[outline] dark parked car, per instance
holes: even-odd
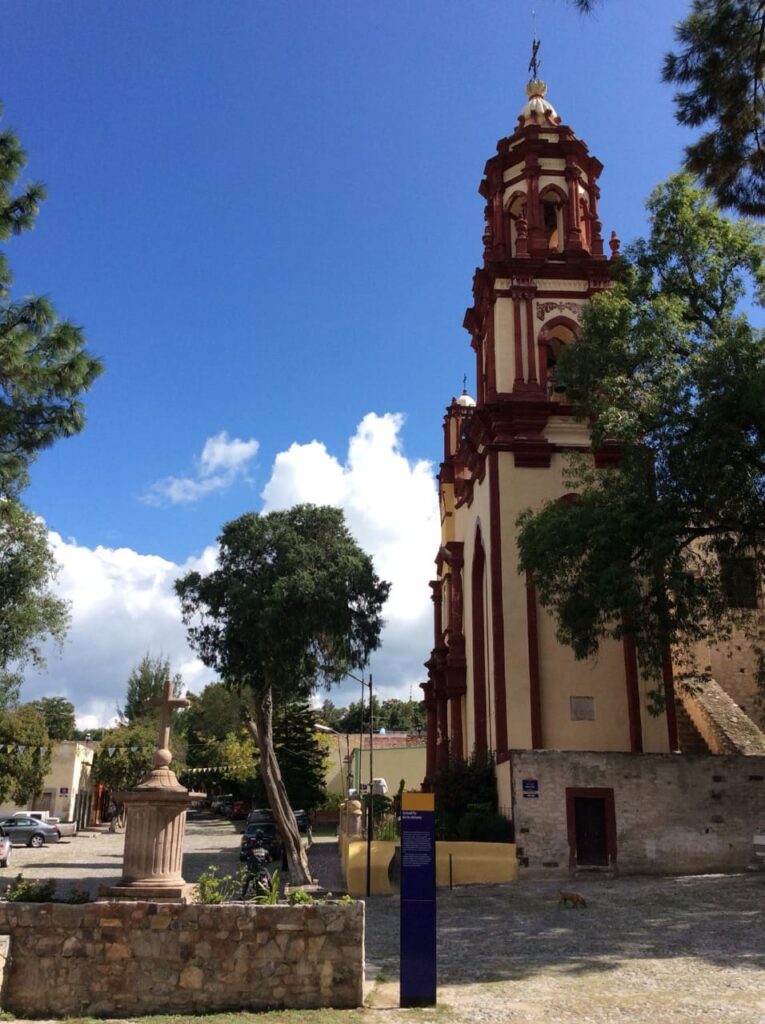
[[[281,844],[273,814],[269,809],[250,811],[244,832],[242,836],[240,850],[240,860],[246,861],[248,851],[256,846],[261,842],[269,851],[273,860],[281,859]],[[302,810],[294,811],[300,833],[310,838],[311,833],[308,815]]]
[[[61,835],[58,827],[49,825],[45,822],[29,817],[16,816],[0,821],[0,828],[11,840],[14,845],[26,845],[38,848],[47,843],[59,842]]]

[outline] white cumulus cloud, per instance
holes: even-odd
[[[368,414],[350,441],[344,462],[337,460],[320,441],[294,445],[277,455],[262,496],[264,513],[302,502],[336,505],[344,510],[349,527],[360,544],[373,555],[378,573],[392,584],[381,648],[372,657],[376,693],[381,696],[420,697],[417,684],[426,676],[422,664],[429,654],[432,641],[432,616],[429,587],[439,536],[437,498],[431,463],[406,458],[401,443],[403,416]],[[49,538],[61,568],[56,590],[71,603],[72,623],[62,654],[50,648],[46,672],[28,674],[22,694],[24,701],[47,695],[62,695],[73,702],[82,728],[109,723],[124,700],[128,675],[146,653],[168,657],[173,672],[180,672],[188,689],[197,692],[214,677],[189,649],[172,583],[191,568],[208,573],[215,565],[216,549],[213,543],[198,556],[177,564],[155,554],[99,546],[92,549],[50,531]],[[201,457],[211,476],[247,462],[249,442],[230,441],[223,434],[209,440]],[[355,684],[329,694],[336,704],[359,699]]]
[[[198,501],[212,493],[226,490],[239,480],[248,480],[248,466],[259,450],[259,442],[254,439],[245,441],[238,438],[229,439],[226,430],[208,438],[196,463],[196,472],[194,476],[182,477],[169,476],[151,484],[142,497],[143,502],[150,505],[187,504]]]

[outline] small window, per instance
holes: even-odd
[[[544,229],[548,248],[557,251],[559,247],[558,218],[558,204],[550,200],[543,200]]]
[[[749,557],[742,558],[721,558],[721,578],[728,606],[734,608],[749,608],[753,609],[757,607],[757,573],[754,559]]]
[[[572,721],[593,721],[595,718],[594,705],[594,698],[590,696],[572,696],[570,699],[570,715]]]

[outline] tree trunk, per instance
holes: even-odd
[[[261,776],[271,809],[286,853],[290,880],[293,885],[310,885],[313,881],[311,876],[306,852],[302,845],[297,822],[289,801],[273,746],[272,725],[272,696],[269,688],[264,695],[253,697],[254,719],[243,706],[242,713],[245,724],[259,750],[260,757],[259,762]]]

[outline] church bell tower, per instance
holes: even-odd
[[[498,142],[496,155],[489,158],[478,190],[484,199],[483,262],[473,277],[473,303],[463,319],[475,354],[475,399],[466,390],[448,406],[444,422],[444,452],[439,477],[442,535],[433,584],[434,643],[423,688],[428,716],[428,759],[426,787],[451,754],[463,757],[490,752],[496,757],[502,802],[501,766],[512,749],[669,750],[666,721],[646,720],[644,692],[633,651],[616,643],[604,644],[596,663],[575,663],[572,652],[557,642],[554,623],[537,602],[533,581],[519,576],[515,522],[520,512],[565,497],[565,456],[572,451],[590,451],[597,466],[609,465],[617,453],[608,448],[593,452],[587,426],[577,421],[557,377],[556,365],[562,348],[575,342],[585,302],[610,285],[610,261],[618,256],[619,242],[613,233],[606,256],[598,211],[600,163],[548,102],[546,84],[537,77],[536,50],[526,98],[513,133]]]

